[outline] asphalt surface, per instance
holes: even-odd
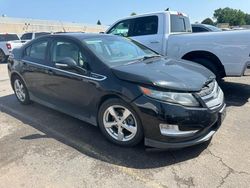
[[[97,128],[61,113],[55,111],[35,103],[28,106],[20,105],[16,99],[10,86],[5,65],[0,65],[0,188],[25,187],[71,187],[127,187],[147,187],[151,188],[160,187],[236,187],[245,188],[250,187],[250,89],[250,75],[239,78],[227,78],[222,86],[226,96],[227,105],[227,116],[223,124],[210,143],[200,145],[176,151],[158,151],[146,150],[143,144],[133,148],[121,148],[106,141]]]

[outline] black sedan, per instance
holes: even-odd
[[[225,112],[224,95],[217,83],[213,74],[205,68],[187,61],[179,61],[160,56],[146,47],[132,40],[116,36],[99,34],[66,33],[44,36],[25,44],[22,48],[14,50],[8,61],[9,76],[16,96],[20,103],[27,104],[34,101],[82,120],[99,127],[104,136],[112,142],[124,146],[134,146],[144,139],[146,146],[164,148],[179,148],[198,144],[210,140],[222,122]]]

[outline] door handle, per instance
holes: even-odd
[[[151,44],[157,44],[161,42],[158,41],[150,41]]]
[[[53,70],[50,69],[46,72],[50,75],[53,75],[54,74]]]

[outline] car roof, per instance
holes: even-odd
[[[207,26],[207,24],[190,24],[193,26]]]
[[[50,35],[46,36],[49,37],[47,36],[51,37],[56,36],[66,36],[75,38],[80,39],[80,40],[89,38],[102,37],[108,37],[106,36],[113,37],[119,37],[117,36],[108,34],[90,33],[74,32],[68,32],[64,33],[58,33]],[[45,36],[43,36],[45,37],[47,37]]]

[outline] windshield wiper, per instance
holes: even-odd
[[[161,57],[161,55],[152,55],[150,56],[145,56],[140,60],[145,60],[158,57]]]
[[[124,65],[127,65],[136,63],[140,63],[139,62],[147,60],[152,58],[161,57],[161,55],[153,55],[149,56],[145,56],[141,58],[131,61],[128,63]]]

